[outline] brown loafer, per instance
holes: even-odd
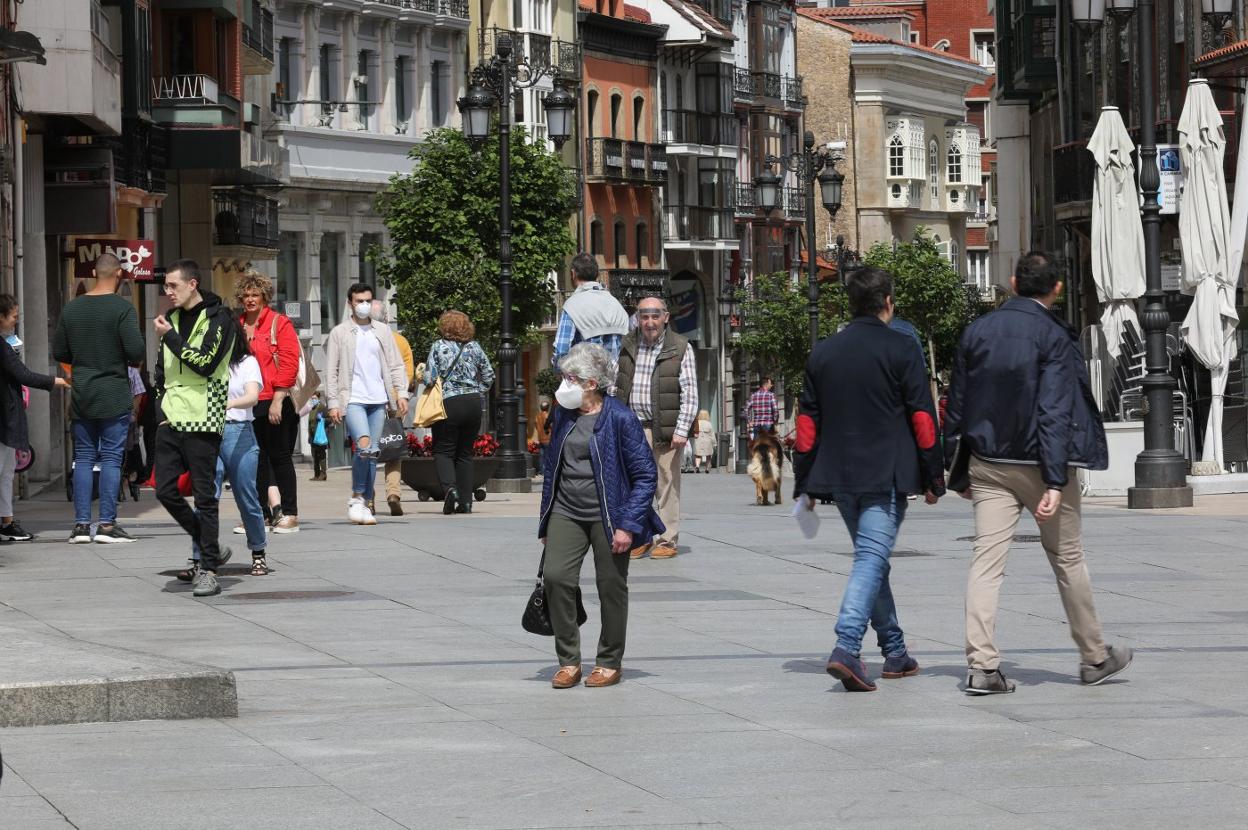
[[[662,542],[654,546],[650,553],[651,559],[666,559],[675,557],[678,552],[677,548],[673,543],[667,542]]]
[[[552,680],[552,687],[558,689],[565,689],[573,687],[580,683],[582,676],[580,665],[574,665],[572,666],[564,666],[559,669]]]
[[[622,669],[609,669],[596,666],[589,677],[585,680],[585,686],[593,688],[604,687],[619,684],[622,674]]]
[[[630,552],[630,559],[637,559],[642,558],[651,548],[650,542],[633,548]]]

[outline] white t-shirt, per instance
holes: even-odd
[[[372,329],[355,327],[356,345],[350,403],[369,404],[388,404],[389,397],[386,391],[386,380],[382,375],[381,344]]]
[[[228,396],[230,400],[241,398],[246,394],[246,383],[256,383],[262,390],[264,385],[261,371],[258,362],[254,356],[249,355],[235,365],[230,367],[228,391]],[[253,409],[249,407],[240,409],[236,408],[227,409],[226,420],[233,422],[250,422],[254,420]]]

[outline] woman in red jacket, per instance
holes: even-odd
[[[240,321],[249,340],[252,353],[259,362],[264,383],[254,413],[254,430],[260,453],[257,475],[257,490],[263,502],[272,482],[280,490],[281,505],[266,511],[274,533],[294,533],[299,530],[296,475],[292,455],[298,435],[299,418],[289,394],[296,381],[301,353],[297,332],[289,318],[268,308],[273,296],[273,284],[270,278],[249,268],[237,281],[234,297],[243,310]]]

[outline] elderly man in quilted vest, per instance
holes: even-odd
[[[620,353],[615,395],[629,406],[641,422],[657,466],[657,511],[666,528],[655,540],[641,539],[631,553],[632,558],[639,558],[649,551],[651,558],[666,559],[676,556],[680,525],[680,470],[684,451],[698,408],[696,365],[692,347],[684,337],[669,329],[669,316],[665,301],[658,297],[646,297],[638,303],[637,315],[639,327],[624,339]]]
[[[544,460],[542,501],[538,535],[544,541],[543,568],[544,586],[560,666],[551,682],[555,689],[571,688],[582,680],[578,611],[580,604],[579,574],[588,549],[592,547],[602,624],[594,670],[584,683],[591,688],[614,685],[620,681],[627,623],[629,552],[637,538],[649,538],[664,528],[653,508],[656,471],[641,428],[632,412],[620,401],[605,394],[616,377],[610,353],[599,344],[583,343],[573,346],[559,364],[564,379],[555,396],[559,406],[554,413],[550,446]]]

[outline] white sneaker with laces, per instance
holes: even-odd
[[[368,512],[364,500],[360,497],[356,496],[351,498],[348,503],[347,517],[353,524],[364,524],[366,516]]]

